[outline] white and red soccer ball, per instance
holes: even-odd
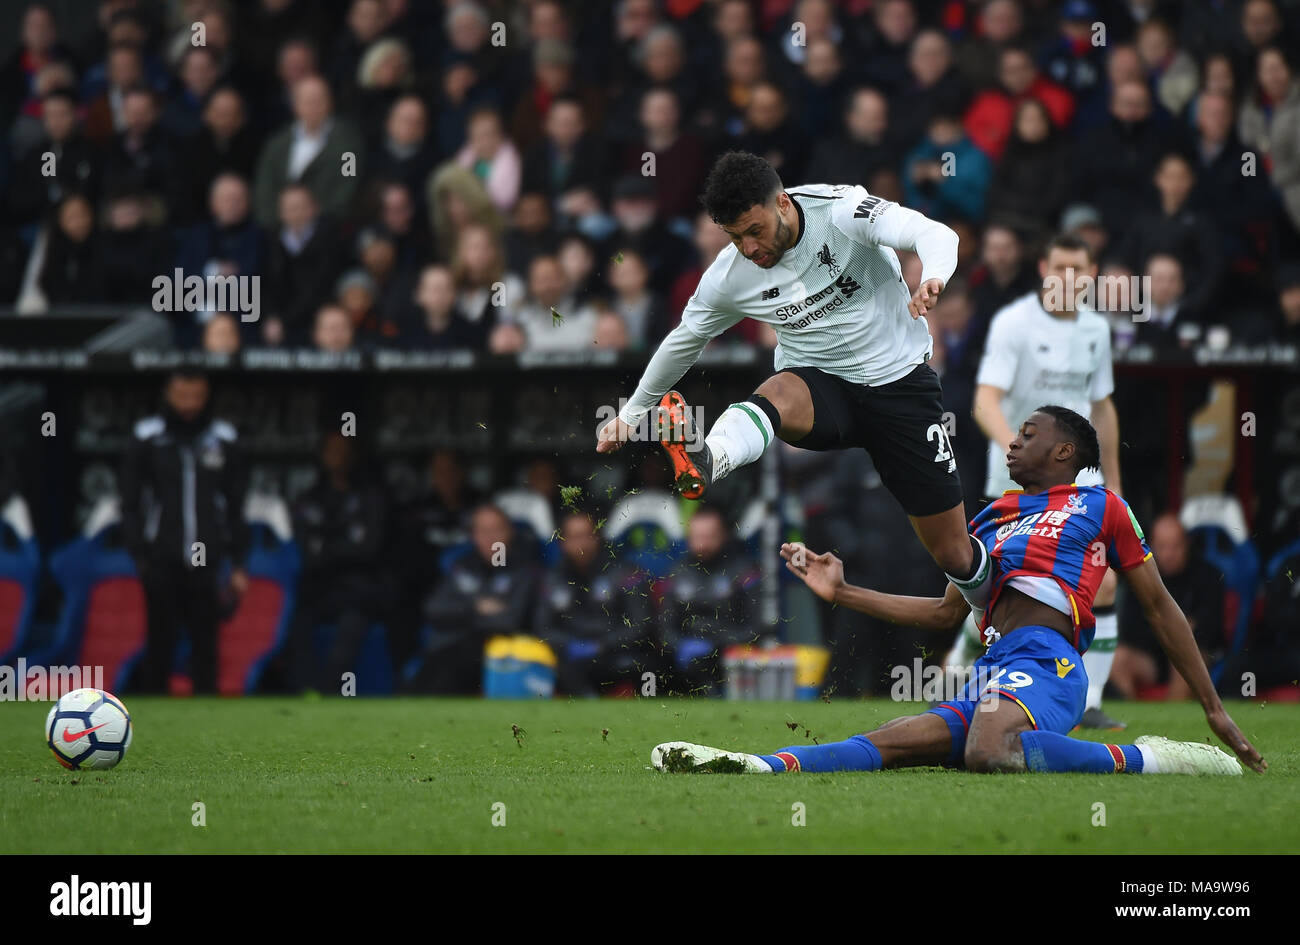
[[[129,713],[123,703],[110,693],[95,688],[82,688],[66,693],[57,701],[48,714],[45,727],[47,744],[55,757],[64,767],[75,770],[112,768],[121,761],[131,743],[133,727]]]

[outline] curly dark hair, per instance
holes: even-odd
[[[755,205],[763,205],[784,188],[779,175],[767,161],[757,155],[742,151],[730,151],[718,158],[708,176],[701,202],[712,220],[721,225],[729,225]]]
[[[1052,417],[1066,440],[1075,445],[1076,473],[1084,469],[1091,468],[1100,469],[1100,449],[1098,437],[1095,429],[1089,420],[1073,410],[1057,405],[1044,405],[1037,408],[1034,412],[1044,413]]]

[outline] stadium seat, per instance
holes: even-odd
[[[282,499],[268,495],[250,495],[246,500],[244,513],[250,527],[251,544],[247,564],[249,587],[237,610],[219,629],[217,687],[221,695],[234,695],[255,692],[267,664],[286,642],[296,599],[298,574],[301,566],[299,550],[292,538],[288,510]]]
[[[40,564],[39,548],[35,539],[27,507],[23,499],[15,493],[0,512],[0,663],[6,663],[21,654],[28,640],[35,603]]]
[[[604,529],[606,537],[614,546],[620,558],[655,578],[664,576],[685,550],[684,531],[676,499],[667,491],[653,490],[629,495],[618,501],[612,508]]]
[[[1260,576],[1259,554],[1254,544],[1247,536],[1244,516],[1235,498],[1214,496],[1191,499],[1179,516],[1196,545],[1202,549],[1205,559],[1223,574],[1225,585],[1224,605],[1225,657],[1210,668],[1212,680],[1217,685],[1228,660],[1239,652],[1246,642]]]
[[[123,687],[144,649],[147,635],[147,616],[143,590],[134,563],[120,543],[120,527],[117,523],[104,525],[91,535],[80,537],[56,550],[50,559],[50,570],[63,591],[63,605],[51,647],[30,661],[47,665],[57,663],[102,667],[104,686],[113,692]],[[98,526],[106,519],[92,515],[89,523]]]
[[[555,519],[550,505],[543,497],[528,489],[508,489],[494,495],[492,501],[502,509],[510,519],[516,531],[516,541],[523,541],[523,547],[546,563],[553,563],[559,555],[557,542],[553,540],[556,529]]]

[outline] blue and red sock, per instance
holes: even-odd
[[[1025,731],[1020,736],[1028,770],[1038,772],[1140,773],[1144,770],[1141,751],[1134,745],[1113,745],[1080,740],[1062,734],[1039,731]]]
[[[882,761],[880,752],[865,735],[856,735],[844,741],[823,745],[786,747],[772,754],[759,755],[777,773],[789,771],[822,772],[851,771],[874,771],[882,769]]]

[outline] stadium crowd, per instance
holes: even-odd
[[[28,4],[18,46],[0,68],[0,126],[10,130],[0,157],[0,302],[30,316],[73,305],[152,306],[157,275],[260,276],[261,317],[204,309],[168,313],[176,346],[228,353],[255,347],[462,349],[498,354],[602,348],[646,352],[676,323],[702,272],[728,239],[699,209],[697,197],[713,158],[731,148],[762,154],[786,182],[853,183],[947,223],[962,236],[958,272],[929,319],[947,402],[955,414],[969,509],[980,494],[985,444],[969,415],[976,373],[993,313],[1038,286],[1037,246],[1058,231],[1082,235],[1109,276],[1150,276],[1149,317],[1110,309],[1115,349],[1188,350],[1212,334],[1246,344],[1300,343],[1300,5],[1279,0],[965,0],[619,0],[615,2],[339,0],[105,0],[82,4]],[[478,670],[468,654],[492,626],[538,627],[600,670],[560,682],[575,692],[641,663],[649,639],[678,648],[690,620],[673,602],[729,616],[701,635],[726,642],[753,633],[753,570],[724,516],[696,513],[675,585],[649,591],[632,568],[605,573],[582,601],[571,595],[602,541],[593,517],[569,514],[547,493],[567,542],[547,573],[489,571],[493,542],[514,540],[500,511],[465,493],[459,459],[448,452],[432,457],[426,506],[396,519],[474,545],[436,585],[400,567],[402,535],[365,526],[392,514],[380,489],[353,481],[351,445],[331,437],[317,486],[294,499],[295,530],[307,549],[303,580],[316,615],[350,613],[353,639],[378,618],[409,629],[411,651],[421,621],[464,629],[427,671],[426,688],[473,689]],[[783,464],[802,504],[807,534],[869,571],[891,555],[895,588],[916,581],[904,520],[870,498],[880,485],[866,456],[795,456]],[[832,664],[844,689],[860,688],[906,648],[881,631]],[[772,348],[773,332],[746,320],[722,342]],[[1157,497],[1164,479],[1135,466],[1124,474],[1134,493]],[[1136,658],[1119,683],[1127,694],[1159,674]],[[1121,431],[1134,429],[1148,403],[1119,399]],[[1198,561],[1180,586],[1204,596]],[[914,286],[921,267],[905,257],[904,276]],[[622,633],[655,623],[655,635]]]

